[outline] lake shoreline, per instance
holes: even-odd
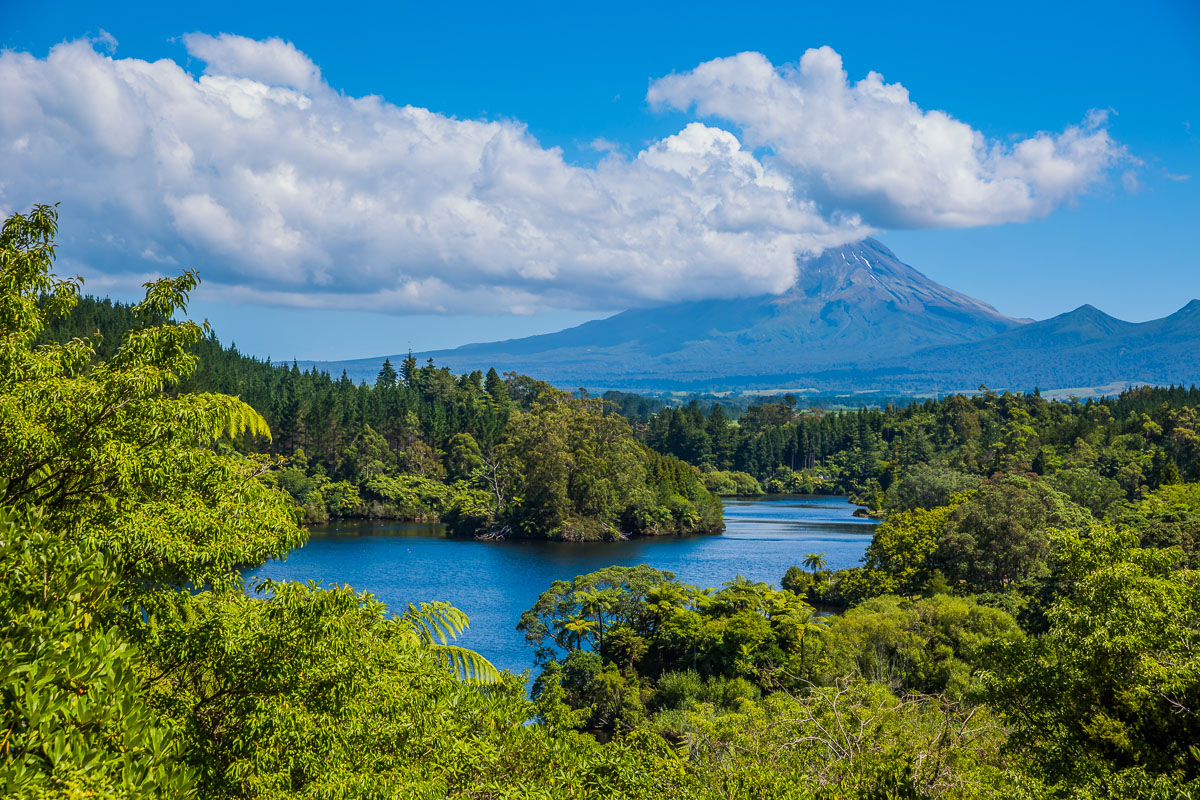
[[[456,530],[454,526],[438,519],[380,516],[353,516],[332,518],[322,522],[309,523],[304,527],[312,534],[330,535],[340,533],[329,529],[338,526],[359,526],[365,524],[375,525],[386,529],[389,524],[394,526],[415,525],[439,526],[444,528],[446,538],[482,542],[518,542],[525,541],[561,543],[567,545],[626,542],[630,541],[719,537],[725,534],[724,525],[721,531],[709,531],[699,530],[653,534],[622,532],[616,537],[610,538],[583,539],[532,535],[490,535]],[[843,499],[854,508],[850,516],[872,522],[879,522],[879,517],[873,514],[864,506],[852,502],[849,495],[823,494],[766,494],[754,496],[721,496],[722,504],[789,502],[799,500],[817,500]],[[865,531],[860,535],[873,535],[870,531]],[[346,535],[363,535],[348,531]]]

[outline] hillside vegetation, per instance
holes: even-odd
[[[698,471],[635,440],[629,423],[600,400],[573,396],[524,376],[510,374],[503,379],[493,370],[456,375],[429,362],[419,366],[410,355],[395,369],[388,361],[371,385],[263,361],[224,347],[211,331],[191,347],[199,366],[179,383],[178,391],[235,395],[261,414],[273,436],[240,435],[232,444],[242,452],[279,456],[267,479],[288,491],[303,509],[305,522],[357,517],[446,522],[461,532],[490,537],[527,536],[576,540],[722,530],[720,500],[705,488]],[[93,342],[98,359],[115,354],[127,334],[141,324],[138,308],[85,297],[43,332],[40,340],[64,342],[78,338]]]

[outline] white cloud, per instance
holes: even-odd
[[[543,148],[517,123],[461,120],[374,97],[346,97],[324,84],[314,63],[287,42],[194,34],[185,38],[190,53],[208,63],[198,80],[170,59],[155,62],[107,57],[85,41],[61,44],[42,59],[18,52],[0,53],[0,202],[9,212],[35,202],[62,201],[64,251],[89,274],[134,274],[176,264],[198,267],[207,291],[283,304],[396,311],[535,311],[546,307],[607,308],[680,298],[782,291],[795,277],[795,254],[859,238],[865,231],[853,218],[829,220],[793,191],[788,179],[763,166],[728,132],[696,123],[630,159],[611,153],[592,169],[570,166],[557,149]]]
[[[607,309],[667,300],[780,292],[794,281],[797,255],[858,239],[870,232],[859,212],[877,225],[899,216],[913,224],[971,224],[1043,213],[1096,178],[1116,152],[1098,118],[1057,136],[1040,135],[1003,150],[939,112],[921,113],[898,85],[885,86],[876,75],[848,88],[833,51],[810,51],[795,74],[777,71],[760,56],[742,55],[657,82],[650,99],[732,119],[754,146],[769,146],[775,155],[762,161],[730,131],[697,122],[629,157],[611,151],[593,168],[569,165],[557,148],[544,148],[517,122],[458,119],[370,96],[348,97],[327,86],[313,61],[288,42],[193,34],[184,38],[190,54],[207,65],[198,79],[171,60],[116,59],[84,40],[58,45],[44,59],[13,51],[0,52],[0,213],[23,209],[35,202],[62,202],[62,262],[113,287],[190,265],[201,270],[205,295],[283,305],[397,312],[533,312],[548,308]],[[883,124],[890,108],[891,128],[852,137],[861,123]],[[822,124],[797,134],[797,109]]]
[[[321,88],[321,73],[311,59],[290,43],[276,37],[261,41],[231,34],[209,35],[201,33],[189,33],[182,38],[190,55],[205,62],[205,74],[251,79],[269,85],[282,86],[308,91]]]
[[[589,148],[598,152],[612,152],[620,150],[620,145],[616,142],[603,137],[596,137],[587,144]]]
[[[827,47],[807,50],[797,66],[775,67],[762,54],[750,52],[706,62],[688,72],[653,81],[646,98],[654,106],[695,112],[735,123],[750,146],[771,151],[770,165],[787,174],[825,209],[849,209],[861,214],[868,223],[884,227],[958,227],[1022,221],[1042,216],[1091,188],[1124,153],[1105,130],[1106,115],[1095,112],[1058,134],[1040,133],[1008,145],[986,139],[981,133],[941,111],[924,111],[910,100],[908,90],[874,72],[855,83],[848,82],[839,54]]]

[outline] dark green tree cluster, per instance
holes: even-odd
[[[569,395],[521,375],[500,376],[493,370],[456,375],[429,362],[419,366],[410,354],[397,368],[385,360],[374,385],[359,384],[312,369],[274,365],[223,347],[211,332],[190,343],[198,368],[180,379],[177,391],[234,395],[261,414],[273,437],[238,436],[231,443],[237,450],[281,457],[267,479],[288,492],[302,509],[305,523],[352,517],[383,518],[450,523],[458,531],[486,536],[545,536],[575,540],[722,530],[721,506],[693,466],[650,451],[635,439],[632,427],[610,402]],[[41,333],[40,342],[64,342],[79,338],[94,342],[99,359],[116,352],[113,345],[140,324],[136,307],[85,298]],[[153,321],[167,326],[169,314]]]
[[[1200,480],[1200,389],[1142,387],[1128,390],[1118,397],[1084,402],[1048,401],[1036,393],[1025,395],[984,391],[972,397],[959,395],[897,407],[836,412],[801,410],[786,401],[749,406],[734,422],[718,404],[706,413],[697,401],[683,408],[665,408],[652,417],[645,429],[646,441],[659,452],[672,454],[707,471],[745,472],[770,492],[844,492],[877,510],[909,507],[928,502],[930,492],[944,499],[998,472],[1030,471],[1043,476],[1078,503],[1097,513],[1171,483]]]

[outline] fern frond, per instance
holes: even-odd
[[[227,404],[225,418],[219,422],[223,428],[218,433],[234,437],[246,433],[272,440],[271,432],[268,424],[261,414],[248,404],[236,398],[232,398],[232,402]]]
[[[445,645],[459,636],[469,625],[469,619],[465,613],[446,602],[435,602],[416,605],[410,603],[403,618],[426,645],[438,644]]]
[[[501,678],[500,671],[485,658],[475,651],[456,645],[432,645],[429,650],[436,655],[462,679],[470,682],[481,683],[494,683],[499,682]]]
[[[481,683],[494,683],[500,680],[500,671],[485,658],[473,650],[449,643],[460,635],[469,625],[469,619],[465,613],[445,601],[432,603],[410,604],[401,618],[423,646],[436,655],[463,680]]]
[[[233,438],[246,433],[272,440],[269,425],[260,413],[237,397],[214,393],[199,393],[180,396],[175,411],[180,420],[197,431],[197,435],[214,441],[226,437]]]

